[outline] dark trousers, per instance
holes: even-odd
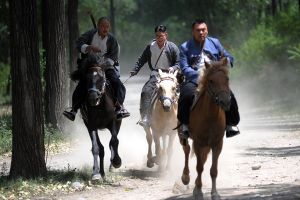
[[[181,84],[180,90],[180,94],[178,102],[178,120],[183,124],[189,124],[189,122],[190,108],[193,102],[194,97],[194,93],[197,87],[197,85],[191,82],[185,82]]]
[[[109,69],[105,71],[106,79],[109,80],[110,83],[113,90],[114,96],[116,101],[121,105],[122,105],[125,99],[126,91],[126,89],[123,84],[120,80],[115,70],[113,69]],[[72,98],[72,108],[75,112],[76,111],[80,108],[81,105],[84,101],[87,94],[86,92],[87,90],[86,85],[84,80],[80,80],[73,93]]]
[[[189,120],[191,105],[193,104],[194,94],[195,91],[197,87],[197,85],[191,82],[184,82],[181,86],[180,91],[180,95],[178,103],[178,120],[183,124],[189,124]],[[234,126],[238,124],[240,120],[240,119],[237,102],[233,93],[230,90],[231,96],[231,105],[230,110],[225,112],[226,118],[226,124]]]

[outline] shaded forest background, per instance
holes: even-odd
[[[60,128],[64,121],[61,117],[62,110],[68,106],[68,100],[75,85],[68,79],[69,73],[75,69],[78,55],[74,45],[75,41],[80,34],[94,27],[88,13],[92,13],[96,19],[102,16],[107,16],[111,18],[112,30],[121,45],[121,56],[120,60],[122,76],[127,78],[130,70],[146,45],[154,36],[154,26],[161,24],[168,26],[169,40],[179,45],[191,37],[191,22],[197,18],[201,18],[207,21],[209,29],[209,35],[219,38],[223,45],[235,58],[234,68],[231,72],[231,80],[238,94],[242,93],[255,98],[257,102],[268,104],[275,101],[289,102],[292,106],[287,109],[294,110],[294,104],[299,96],[300,74],[300,0],[167,0],[163,1],[157,0],[58,0],[0,0],[0,105],[12,105],[12,115],[5,119],[1,117],[0,128],[6,127],[0,132],[3,141],[10,140],[3,137],[5,131],[12,128],[13,143],[16,147],[12,159],[17,166],[12,165],[14,170],[24,166],[23,171],[11,170],[11,175],[33,177],[45,174],[44,151],[44,124],[50,124],[55,128]],[[34,149],[28,149],[28,145],[22,146],[32,136],[37,143]],[[35,167],[42,169],[36,174],[30,174],[35,170],[30,165],[40,159],[41,162]],[[37,148],[40,154],[30,163],[26,163],[28,159]],[[33,93],[26,93],[25,86],[29,86]],[[27,120],[30,114],[39,120]],[[29,126],[36,130],[23,130]],[[30,97],[26,103],[21,100]],[[19,154],[28,151],[27,155]],[[147,67],[143,71],[146,75]],[[18,160],[24,158],[23,163]],[[23,111],[28,111],[26,116]]]
[[[149,1],[139,0],[83,0],[78,2],[78,16],[79,34],[92,28],[92,23],[87,12],[90,11],[96,17],[114,15],[114,32],[121,45],[121,59],[122,73],[127,74],[144,47],[153,37],[153,30],[156,25],[164,24],[168,27],[169,39],[179,45],[191,37],[191,22],[196,18],[203,18],[208,22],[209,35],[220,38],[223,45],[235,58],[235,68],[232,72],[232,78],[240,81],[255,77],[261,82],[262,89],[265,93],[265,88],[274,85],[274,81],[287,86],[289,93],[299,93],[299,80],[300,38],[300,11],[299,0],[255,0],[251,1],[237,0],[220,0],[216,1],[206,0],[169,0],[165,1],[153,0]],[[9,14],[8,10],[9,4],[7,0],[0,0],[0,103],[10,103],[10,73]],[[38,1],[38,19],[41,56],[44,51],[42,44],[42,1]],[[273,96],[279,98],[286,95],[270,93]],[[45,59],[41,59],[41,67],[45,69]],[[68,41],[68,32],[64,38]],[[66,16],[68,10],[66,5]],[[78,30],[69,30],[73,32]]]

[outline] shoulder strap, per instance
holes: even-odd
[[[166,42],[163,47],[156,62],[154,68],[155,70],[157,65],[157,64],[161,56],[163,51],[164,51],[165,46],[167,42]]]

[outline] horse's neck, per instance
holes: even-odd
[[[201,90],[199,96],[200,94],[198,101],[195,106],[195,110],[199,110],[201,114],[201,115],[206,114],[211,116],[212,117],[218,117],[219,113],[220,110],[221,112],[221,108],[214,102],[212,97],[210,96],[206,90]]]

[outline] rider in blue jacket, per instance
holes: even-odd
[[[204,20],[195,20],[192,25],[192,30],[193,38],[183,43],[180,47],[180,67],[185,78],[185,82],[181,85],[178,109],[178,119],[182,125],[181,137],[185,138],[189,138],[189,130],[188,128],[190,111],[190,107],[193,103],[194,93],[197,87],[199,76],[199,70],[205,65],[204,61],[219,61],[224,55],[228,60],[232,68],[233,64],[233,58],[223,47],[218,39],[207,36],[208,32],[207,26]],[[231,106],[230,110],[226,112],[226,121],[227,125],[226,130],[226,137],[231,137],[240,133],[237,128],[232,126],[237,125],[239,121],[239,117],[238,108],[235,97],[231,91]]]

